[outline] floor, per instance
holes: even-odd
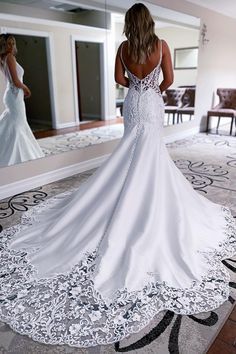
[[[235,354],[236,352],[236,306],[234,306],[234,308],[231,313],[229,317],[222,328],[217,337],[208,351],[207,354]]]
[[[236,354],[236,304],[233,309],[225,323],[219,332],[217,336],[207,352],[207,354]],[[229,136],[229,130],[230,124],[228,121],[228,124],[224,124],[220,126],[218,133],[216,132],[216,128],[211,129],[208,135],[209,138],[216,139],[219,137],[218,143],[220,143],[220,135],[222,139],[222,144],[226,143],[227,139],[226,137]],[[231,265],[235,272],[236,270],[236,260],[233,265]],[[236,289],[236,283],[230,284]],[[236,136],[235,141],[234,150],[235,152],[236,144]],[[232,142],[234,138],[230,138]],[[234,156],[236,156],[236,154],[234,151]],[[235,164],[236,159],[233,163]],[[223,139],[225,135],[225,140]]]
[[[74,150],[82,149],[89,146],[93,145],[97,145],[105,142],[119,139],[123,136],[124,132],[124,123],[116,123],[97,127],[93,127],[89,129],[83,129],[68,133],[38,139],[38,142],[45,156],[53,155]]]
[[[99,127],[104,126],[108,126],[112,124],[118,124],[123,122],[123,118],[122,117],[118,117],[115,119],[103,121],[100,120],[96,121],[92,121],[87,123],[83,123],[83,122],[78,126],[69,128],[57,129],[51,129],[42,131],[38,131],[34,132],[35,137],[38,139],[44,138],[52,136],[56,136],[69,133],[80,131],[87,129],[90,129]]]

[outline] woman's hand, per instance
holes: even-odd
[[[31,96],[31,92],[29,88],[25,85],[24,85],[23,89],[24,93],[24,97],[27,98],[29,98]]]

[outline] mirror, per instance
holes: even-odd
[[[17,60],[24,69],[24,81],[31,89],[32,95],[29,99],[25,99],[26,113],[28,124],[45,156],[82,148],[86,146],[120,138],[123,133],[123,127],[122,108],[127,89],[115,84],[114,79],[114,63],[117,47],[125,38],[123,34],[124,15],[128,8],[133,5],[134,1],[99,0],[89,4],[83,1],[60,3],[56,0],[44,1],[35,1],[27,6],[13,0],[8,4],[0,0],[1,33],[12,33],[15,37],[18,49]],[[166,40],[170,47],[173,64],[176,50],[183,48],[197,47],[198,43],[200,20],[197,18],[158,6],[146,1],[146,5],[155,19],[157,36]],[[166,105],[165,126],[184,122],[193,119],[194,115],[173,113],[173,109],[168,102],[173,95],[179,94],[174,110],[194,104],[194,95],[196,83],[197,70],[194,65],[191,69],[175,68],[175,80],[170,90],[163,95]],[[3,96],[6,89],[6,83],[1,72],[0,97],[0,113],[4,111]],[[21,161],[10,161],[0,165],[7,166]],[[181,66],[180,58],[175,62]],[[20,19],[19,15],[25,16]]]
[[[198,47],[189,47],[187,48],[175,48],[174,51],[174,68],[175,70],[186,69],[197,69],[198,53]]]

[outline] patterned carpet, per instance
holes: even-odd
[[[113,345],[84,349],[79,349],[63,346],[47,346],[34,342],[27,337],[16,334],[6,325],[0,323],[0,353],[23,354],[57,354],[61,353],[96,354],[110,354],[120,352],[125,352],[135,354],[163,354],[167,353],[178,354],[200,354],[205,353],[231,311],[236,299],[236,257],[223,262],[232,275],[230,284],[231,292],[229,299],[221,307],[214,311],[192,316],[185,316],[177,315],[170,311],[162,312],[141,332]],[[198,134],[191,137],[168,144],[169,151],[176,164],[197,191],[213,201],[230,207],[234,216],[236,217],[236,137],[225,137],[214,135]],[[23,212],[52,196],[75,187],[79,187],[95,170],[91,170],[55,183],[50,184],[0,201],[0,229],[5,228],[18,223]]]
[[[46,156],[83,148],[90,145],[99,144],[108,141],[121,138],[123,134],[124,128],[123,124],[112,124],[96,128],[88,129],[65,134],[61,135],[38,139],[38,142],[43,151]]]

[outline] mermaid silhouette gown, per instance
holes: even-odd
[[[26,161],[38,158],[45,156],[44,155],[27,122],[24,99],[24,91],[14,86],[9,69],[7,64],[6,57],[3,64],[3,71],[7,81],[7,86],[3,98],[5,109],[0,118],[0,167],[6,166]],[[23,82],[24,69],[17,63],[16,67],[18,78]]]
[[[141,330],[160,311],[169,309],[179,314],[191,314],[213,310],[227,300],[229,293],[229,275],[220,260],[236,254],[236,224],[228,208],[209,201],[194,190],[170,158],[162,138],[164,113],[163,101],[158,84],[161,56],[160,61],[150,74],[141,80],[126,68],[130,82],[130,87],[124,103],[124,135],[113,153],[101,167],[77,190],[72,191],[69,195],[61,195],[33,208],[23,216],[21,224],[2,231],[0,318],[18,332],[43,343],[60,344],[83,347],[112,343]]]

